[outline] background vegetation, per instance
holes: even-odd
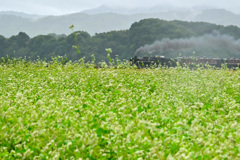
[[[200,36],[207,33],[211,33],[213,30],[217,30],[222,34],[227,34],[232,36],[236,39],[240,39],[240,29],[235,26],[230,26],[224,27],[224,26],[201,22],[168,21],[156,19],[146,19],[132,24],[130,30],[114,31],[96,34],[92,36],[86,32],[80,31],[76,31],[69,35],[59,35],[53,34],[45,35],[41,35],[31,38],[25,33],[21,32],[17,35],[7,38],[0,36],[0,57],[6,57],[7,55],[10,57],[25,57],[31,60],[42,59],[51,60],[51,57],[62,56],[66,55],[69,60],[78,60],[80,56],[72,46],[77,44],[73,36],[77,35],[78,45],[81,51],[81,57],[84,57],[86,61],[91,61],[91,55],[94,54],[96,58],[96,63],[106,59],[106,55],[105,48],[112,48],[112,55],[114,58],[117,54],[120,59],[128,59],[134,56],[136,49],[146,44],[150,44],[157,40],[161,40],[165,38],[175,39],[176,38],[189,38],[193,36]],[[210,57],[226,57],[226,51],[218,53],[208,50],[204,54]],[[177,52],[172,54],[165,53],[167,57],[175,57],[180,54]],[[240,53],[231,53],[231,57],[240,57]],[[181,53],[185,56],[190,53]]]

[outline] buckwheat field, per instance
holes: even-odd
[[[195,159],[240,159],[240,70],[203,68],[193,69],[182,67],[171,68],[137,69],[133,67],[123,69],[110,67],[97,68],[89,67],[74,63],[67,63],[66,65],[54,64],[18,63],[14,65],[0,65],[0,159],[34,159],[38,160],[53,159],[87,159],[91,160],[104,159]]]

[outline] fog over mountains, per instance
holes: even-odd
[[[19,32],[23,32],[27,33],[31,37],[33,37],[42,34],[46,35],[50,33],[61,34],[69,34],[73,31],[68,28],[73,24],[75,26],[74,30],[85,31],[92,35],[99,33],[106,32],[114,30],[125,30],[130,28],[132,23],[136,22],[142,19],[151,18],[157,18],[167,20],[199,21],[203,22],[207,22],[224,25],[234,25],[240,27],[240,15],[223,9],[215,9],[203,7],[197,7],[190,9],[180,8],[176,8],[172,6],[157,6],[150,8],[138,8],[134,9],[118,8],[113,8],[105,6],[102,6],[97,8],[82,11],[82,12],[64,15],[56,16],[47,16],[28,14],[20,12],[6,11],[0,13],[0,35],[7,37],[18,34]]]

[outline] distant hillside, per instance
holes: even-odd
[[[198,14],[193,18],[194,21],[198,21],[211,22],[216,24],[229,25],[235,25],[239,27],[240,25],[240,15],[233,14],[232,12],[221,9],[216,9],[214,10],[205,10],[205,11]]]
[[[12,15],[24,18],[37,19],[45,16],[42,15],[32,14],[30,14],[20,12],[12,11],[2,11],[1,10],[0,15]]]
[[[163,9],[158,12],[158,8],[155,8],[155,13],[145,13],[131,14],[105,13],[92,14],[82,13],[76,13],[67,15],[57,16],[46,16],[30,15],[22,13],[14,12],[0,12],[0,35],[7,37],[18,34],[20,31],[27,33],[31,37],[33,37],[42,34],[46,35],[50,33],[61,34],[69,34],[72,32],[69,28],[73,23],[76,30],[85,31],[92,35],[96,33],[101,33],[116,30],[125,30],[130,28],[131,24],[138,21],[142,19],[151,18],[157,18],[165,20],[179,20],[199,22],[207,22],[224,25],[233,25],[240,26],[240,15],[237,15],[225,10],[219,9],[211,9],[200,11],[201,10],[187,11],[183,10],[175,11],[170,11],[162,12],[165,10]]]
[[[169,5],[165,5],[161,4],[163,5],[157,5],[153,7],[147,8],[137,8],[131,9],[123,7],[111,7],[103,5],[96,8],[88,9],[81,12],[83,13],[92,14],[109,13],[109,12],[121,14],[126,14],[130,15],[131,14],[148,13],[157,13],[161,12],[176,11],[182,11],[183,9],[184,8],[180,8],[173,6]]]
[[[129,29],[120,31],[114,31],[96,34],[92,36],[86,32],[78,31],[68,35],[55,35],[57,34],[40,35],[30,38],[26,33],[21,32],[14,36],[7,38],[0,36],[0,57],[25,57],[28,59],[35,60],[39,58],[49,60],[53,57],[66,55],[68,59],[74,61],[84,57],[86,62],[92,60],[92,55],[95,55],[96,62],[107,61],[107,54],[105,50],[107,47],[112,49],[111,57],[115,58],[118,54],[118,58],[127,60],[136,55],[141,56],[150,56],[160,55],[170,58],[174,58],[180,55],[186,57],[193,56],[193,51],[195,56],[202,57],[214,57],[218,58],[235,57],[240,57],[240,28],[235,26],[229,26],[225,27],[221,25],[217,25],[204,22],[190,22],[174,20],[175,21],[170,21],[155,19],[154,18],[141,20],[133,23]],[[48,17],[49,23],[54,21],[57,17]],[[72,46],[79,46],[80,50],[80,55]],[[77,35],[77,43],[75,40]]]

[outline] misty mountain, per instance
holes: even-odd
[[[23,12],[9,11],[2,11],[1,10],[0,15],[13,15],[19,17],[25,18],[36,19],[43,17],[45,17],[43,15],[31,14],[23,13]]]
[[[92,35],[96,33],[100,33],[105,32],[112,30],[121,30],[128,29],[132,23],[142,18],[138,16],[131,16],[123,15],[112,13],[105,13],[93,15],[82,13],[76,13],[72,14],[60,16],[48,16],[34,20],[29,18],[25,18],[11,15],[0,15],[0,35],[8,37],[18,34],[20,31],[27,33],[31,37],[42,34],[45,35],[50,33],[61,34],[69,34],[73,31],[68,28],[73,24],[75,26],[74,30],[86,31]]]
[[[105,5],[99,6],[100,7],[84,10],[83,9],[82,13],[92,14],[109,13],[109,12],[121,14],[133,14],[150,13],[157,13],[162,12],[175,11],[179,11],[188,10],[186,9],[177,7],[167,4],[165,5],[157,5],[153,7],[147,8],[134,8],[132,9],[124,7],[110,7]]]
[[[235,25],[239,27],[240,25],[240,15],[233,14],[232,12],[222,9],[210,9],[208,10],[204,10],[204,12],[202,12],[195,16],[193,20],[196,21],[213,22],[211,23],[226,25]]]
[[[46,35],[50,33],[61,34],[69,34],[73,31],[68,28],[73,24],[75,26],[74,30],[85,31],[92,35],[97,33],[101,33],[116,30],[125,30],[130,28],[131,24],[138,21],[142,19],[151,18],[157,18],[165,20],[178,20],[200,22],[207,22],[224,25],[231,25],[240,26],[240,15],[235,14],[231,12],[221,9],[212,9],[202,10],[198,9],[194,10],[183,10],[185,9],[172,10],[164,11],[164,6],[161,10],[156,6],[154,10],[152,7],[152,13],[146,11],[146,13],[130,14],[125,14],[113,13],[109,10],[103,6],[99,10],[86,11],[81,12],[77,13],[58,16],[47,16],[29,15],[24,13],[12,12],[0,12],[0,35],[7,37],[14,35],[16,35],[20,32],[25,32],[31,37],[33,37],[42,34]],[[137,12],[137,8],[136,10],[131,12]],[[125,13],[128,13],[127,9]],[[120,7],[119,13],[121,9]]]

